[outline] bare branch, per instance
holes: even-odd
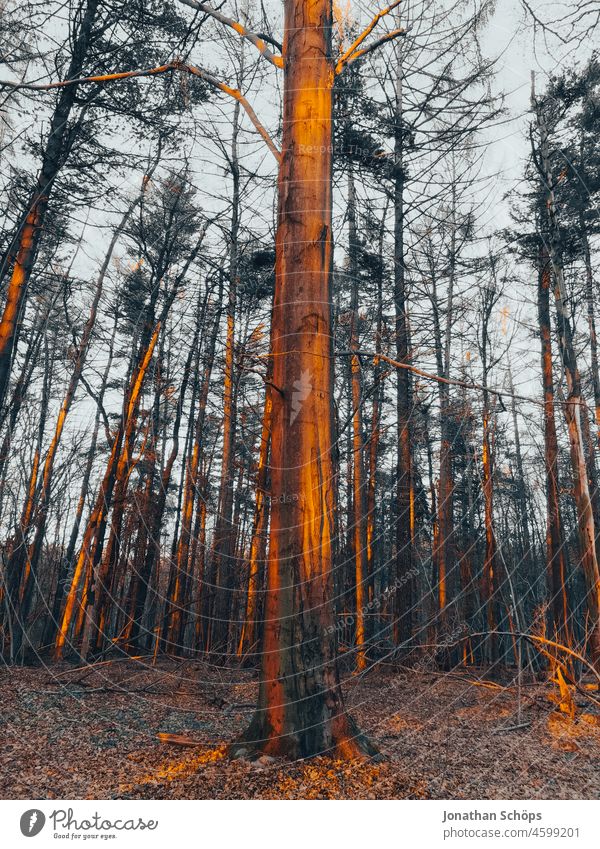
[[[222,91],[237,100],[243,108],[257,131],[261,136],[278,163],[281,161],[281,154],[244,95],[238,90],[230,87],[225,84],[206,72],[194,66],[188,66],[186,65],[182,67],[189,72],[203,79],[212,86]]]
[[[394,0],[390,5],[377,13],[365,29],[361,33],[344,53],[339,58],[336,68],[336,73],[340,73],[344,66],[349,63],[348,61],[352,55],[376,26],[381,19],[388,14],[402,2],[402,0]]]
[[[339,60],[336,67],[336,75],[342,72],[344,68],[351,64],[358,59],[376,49],[383,44],[398,37],[406,34],[406,30],[404,28],[400,28],[385,34],[364,49],[358,50],[352,53],[348,58]]]
[[[255,33],[249,30],[244,26],[235,20],[224,15],[219,11],[204,3],[197,0],[178,0],[183,4],[191,8],[202,12],[236,31],[241,37],[252,43],[266,60],[278,68],[283,68],[283,57],[274,55],[266,45],[267,38],[261,34]],[[278,46],[274,40],[268,39],[274,46]]]
[[[14,90],[46,91],[85,83],[100,83],[116,81],[131,78],[150,76],[161,74],[167,71],[177,69],[181,67],[178,63],[170,63],[168,64],[160,65],[153,68],[147,69],[84,77],[75,78],[63,81],[42,84],[38,84],[4,80],[0,80],[0,87],[12,88]]]
[[[251,122],[278,162],[282,159],[280,153],[267,131],[260,121],[246,97],[237,89],[230,87],[199,67],[179,62],[174,62],[148,69],[85,77],[63,81],[43,84],[37,84],[0,80],[0,87],[7,87],[16,90],[23,89],[37,91],[46,91],[73,85],[89,83],[104,83],[139,77],[153,76],[172,71],[184,71],[202,79],[211,86],[227,94],[237,100],[244,109]]]
[[[425,371],[409,363],[400,362],[382,353],[376,353],[363,350],[355,351],[343,350],[335,353],[340,356],[352,356],[356,354],[372,359],[376,365],[379,360],[387,363],[393,367],[399,369],[407,370],[427,380],[431,380],[440,383],[482,391],[486,391],[498,398],[499,402],[503,406],[502,398],[512,398],[545,408],[545,402],[534,398],[502,390],[497,390],[479,383],[448,378]]]

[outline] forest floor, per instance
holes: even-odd
[[[4,668],[0,673],[0,798],[235,799],[347,799],[598,798],[600,794],[600,710],[594,697],[577,694],[571,707],[576,711],[574,719],[560,710],[557,687],[549,683],[525,683],[522,689],[522,729],[508,729],[518,723],[516,688],[510,678],[501,685],[478,678],[474,669],[449,674],[407,670],[377,669],[362,677],[347,676],[343,684],[348,708],[384,755],[383,762],[344,762],[327,756],[294,763],[264,758],[258,761],[228,760],[224,747],[247,726],[257,692],[255,672],[215,669],[198,662],[162,658],[153,667],[149,661],[126,659],[86,668],[63,665],[32,668]],[[199,743],[193,748],[159,740],[158,735],[181,735]]]

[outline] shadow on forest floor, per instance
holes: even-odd
[[[474,671],[457,671],[454,676],[410,671],[377,670],[362,678],[348,677],[344,683],[347,706],[387,759],[382,763],[348,763],[325,756],[296,764],[265,758],[253,763],[225,758],[225,744],[236,737],[248,723],[256,693],[256,675],[247,671],[214,669],[200,662],[162,658],[154,668],[143,660],[121,660],[85,669],[62,664],[48,667],[4,669],[0,675],[0,739],[0,798],[188,798],[282,798],[379,799],[402,798],[460,799],[479,798],[597,798],[600,794],[600,715],[593,703],[577,695],[575,720],[560,713],[551,684],[537,683],[523,686],[521,730],[497,730],[517,724],[517,688],[476,679]],[[160,743],[158,734],[183,735],[199,743],[196,748]]]

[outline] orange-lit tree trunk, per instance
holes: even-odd
[[[22,583],[22,595],[25,603],[22,607],[20,618],[24,627],[28,616],[31,594],[28,590],[28,584],[36,574],[45,533],[55,462],[67,417],[71,408],[83,371],[93,331],[95,326],[98,308],[104,285],[104,281],[115,246],[140,198],[139,196],[129,207],[115,231],[99,273],[96,288],[90,309],[90,313],[75,351],[73,370],[58,414],[53,436],[47,451],[43,466],[40,491],[37,498],[36,509],[31,521],[35,528],[33,539],[29,544]],[[143,187],[147,182],[149,176],[144,178]]]
[[[91,590],[88,600],[89,610],[87,615],[81,652],[84,657],[91,651],[101,647],[110,636],[109,616],[111,604],[118,604],[113,595],[117,577],[115,570],[119,555],[128,486],[134,466],[133,451],[137,432],[140,403],[144,383],[159,336],[162,324],[159,320],[147,343],[141,350],[134,368],[126,398],[127,402],[123,417],[121,448],[116,464],[114,479],[114,489],[104,506],[104,517],[100,527],[96,552],[97,567],[92,571]],[[113,508],[108,544],[102,557],[106,519],[112,504]]]
[[[110,510],[115,483],[119,476],[124,474],[129,462],[129,455],[125,447],[131,442],[131,434],[137,420],[137,412],[144,381],[160,331],[160,323],[155,327],[143,357],[134,371],[126,394],[121,421],[114,436],[111,451],[93,510],[88,521],[75,567],[55,643],[55,655],[57,659],[62,658],[68,634],[76,610],[77,594],[83,577],[84,583],[81,609],[84,613],[87,605],[94,604],[94,623],[88,618],[86,633],[86,650],[92,637],[91,628],[97,629],[100,607],[103,597],[95,598],[96,583],[106,585],[107,575],[103,573],[94,575],[100,564],[108,511]]]
[[[60,619],[65,593],[65,587],[70,569],[74,567],[74,559],[79,531],[89,491],[89,486],[96,453],[102,408],[113,360],[114,347],[118,321],[118,314],[116,312],[111,336],[107,361],[97,399],[97,407],[91,440],[82,477],[80,491],[68,545],[59,570],[56,591],[54,599],[51,618],[47,625],[45,636],[45,644],[53,642],[60,626]]]
[[[245,735],[231,748],[234,754],[253,748],[275,755],[305,757],[333,750],[343,757],[375,751],[358,733],[344,706],[337,675],[332,634],[333,424],[331,309],[332,93],[334,66],[331,51],[331,0],[285,0],[283,142],[280,168],[275,291],[272,319],[273,403],[271,463],[272,500],[262,667],[257,711]]]

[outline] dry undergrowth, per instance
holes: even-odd
[[[348,763],[325,756],[293,764],[266,758],[253,763],[226,759],[226,743],[235,738],[248,722],[256,689],[253,673],[222,669],[219,675],[203,664],[163,659],[155,668],[142,661],[125,660],[82,672],[64,665],[43,669],[4,669],[0,675],[1,702],[0,797],[5,798],[496,798],[597,798],[600,793],[600,718],[594,703],[580,694],[572,694],[573,710],[564,711],[565,698],[551,682],[524,686],[520,716],[517,712],[516,689],[510,686],[484,685],[466,671],[454,677],[409,672],[377,671],[363,678],[349,678],[344,685],[347,703],[363,729],[375,740],[386,760],[380,763]],[[199,746],[188,748],[159,742],[158,734],[191,737]],[[514,729],[518,719],[526,727]]]

